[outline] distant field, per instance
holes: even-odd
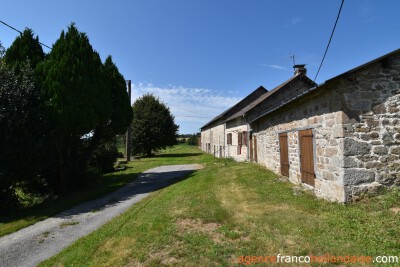
[[[205,168],[191,175],[187,179],[156,192],[133,207],[129,211],[114,219],[93,233],[79,240],[62,252],[41,265],[46,266],[158,266],[162,265],[179,266],[235,266],[246,256],[291,255],[297,256],[306,255],[363,255],[367,256],[390,255],[400,256],[400,214],[394,213],[400,205],[400,191],[393,191],[379,197],[367,198],[358,203],[347,205],[326,202],[298,189],[291,184],[280,182],[277,175],[256,164],[238,163],[228,160],[214,161],[210,155],[203,154],[196,148],[182,145],[164,152],[158,157],[140,160],[129,165],[138,170],[162,164],[205,163]],[[275,264],[279,266],[290,266],[290,264]],[[332,264],[336,266],[346,266],[342,264]]]

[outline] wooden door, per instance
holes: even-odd
[[[288,146],[288,142],[287,133],[280,133],[279,136],[280,156],[281,173],[284,177],[285,176],[289,177],[289,165]]]
[[[301,176],[302,182],[310,185],[313,186],[315,185],[314,161],[313,148],[313,134],[312,129],[307,129],[309,130],[305,130],[299,131],[300,159]]]

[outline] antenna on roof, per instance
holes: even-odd
[[[290,59],[292,59],[293,63],[293,65],[297,65],[295,63],[295,56],[293,53],[291,56],[290,54]]]

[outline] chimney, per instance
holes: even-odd
[[[300,74],[305,75],[306,75],[307,71],[307,69],[305,67],[306,64],[297,64],[293,66],[294,70],[294,74],[295,76]]]

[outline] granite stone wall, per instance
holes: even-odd
[[[375,192],[380,186],[400,186],[400,162],[399,158],[400,152],[400,55],[394,55],[374,64],[343,80],[338,85],[342,93],[342,100],[345,104],[347,109],[347,116],[344,131],[345,136],[344,143],[344,162],[346,170],[346,177],[345,183],[349,199],[356,199],[362,192]]]
[[[232,158],[237,161],[241,162],[249,160],[248,159],[248,154],[249,152],[247,143],[243,143],[240,150],[240,155],[238,152],[239,146],[238,137],[239,133],[245,133],[248,137],[248,131],[249,131],[247,122],[241,117],[240,117],[233,120],[226,122],[226,131],[225,135],[232,134],[232,144],[228,145],[226,139],[225,153],[226,157],[228,157]]]
[[[252,124],[253,129],[253,133],[257,138],[257,146],[258,162],[277,173],[280,173],[280,157],[279,134],[286,131],[288,138],[289,170],[289,179],[292,183],[301,184],[299,137],[298,131],[306,129],[312,129],[314,137],[314,151],[313,155],[315,178],[315,186],[313,189],[318,196],[331,200],[335,200],[341,202],[345,202],[345,194],[343,184],[344,173],[343,166],[340,164],[342,147],[344,136],[341,130],[343,113],[340,110],[340,104],[334,100],[334,96],[325,92],[322,92],[287,106],[283,109],[268,116],[266,116]]]
[[[258,162],[280,174],[279,132],[287,132],[288,136],[289,158],[289,180],[294,183],[301,183],[301,176],[298,132],[303,129],[312,129],[314,137],[314,157],[315,185],[313,189],[318,196],[331,200],[345,202],[357,199],[363,192],[374,192],[382,186],[400,186],[400,56],[395,54],[366,66],[332,79],[318,89],[255,121],[251,125],[258,144],[257,148]]]
[[[216,157],[225,157],[224,153],[225,147],[224,142],[225,144],[225,137],[224,133],[225,131],[225,125],[226,124],[222,123],[202,130],[201,135],[201,149],[206,152],[212,154]],[[208,143],[209,145],[210,143],[209,148],[208,147]]]

